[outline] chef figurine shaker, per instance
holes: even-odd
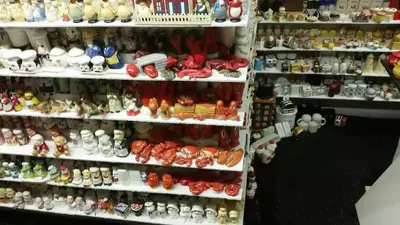
[[[129,155],[129,152],[127,148],[127,140],[126,140],[124,132],[120,130],[114,130],[114,152],[116,156],[121,157],[125,157]]]
[[[100,169],[102,178],[103,180],[103,184],[107,186],[111,186],[113,182],[113,178],[110,168],[106,167],[101,167]]]
[[[21,72],[29,73],[33,73],[34,72],[40,68],[40,62],[38,58],[37,57],[37,52],[34,50],[30,50],[32,49],[23,51],[20,57],[22,59]]]

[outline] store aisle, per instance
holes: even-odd
[[[266,165],[256,162],[259,203],[261,224],[288,225],[355,225],[359,223],[354,205],[364,193],[364,186],[372,184],[390,164],[397,146],[399,134],[394,128],[399,126],[399,121],[385,120],[373,120],[357,118],[349,118],[347,127],[345,129],[332,126],[325,127],[315,134],[298,140],[286,139],[281,142],[278,147],[276,157],[271,164]],[[246,209],[252,212],[251,206]]]

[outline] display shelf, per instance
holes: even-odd
[[[155,119],[152,118],[148,115],[141,113],[136,116],[128,116],[125,111],[118,113],[108,113],[104,115],[91,116],[90,118],[86,118],[84,119],[102,120],[122,121],[145,122],[155,123],[176,124],[192,124],[203,125],[226,126],[232,126],[236,127],[244,125],[243,124],[245,112],[239,112],[240,121],[226,120],[210,119],[200,120],[194,119],[188,118],[190,119],[181,120],[175,117],[171,117],[170,119],[162,119],[161,116]],[[1,111],[0,116],[26,116],[31,117],[54,118],[80,119],[84,118],[78,116],[75,112],[66,112],[58,114],[43,114],[37,111],[35,111],[24,108],[23,110],[19,111],[15,111],[7,112]]]
[[[288,95],[289,98],[309,99],[320,99],[325,100],[323,99],[330,100],[341,100],[360,101],[369,101],[365,98],[361,97],[349,97],[342,95],[335,95],[334,97],[324,96],[311,96],[307,97],[300,95]],[[372,101],[379,102],[400,102],[400,99],[393,99],[387,100],[383,98],[379,97],[375,97]],[[281,98],[286,96],[280,95],[279,96],[277,96]]]
[[[18,178],[8,177],[6,177],[0,178],[0,181],[7,182],[13,182],[28,183],[32,183],[43,184],[49,181],[50,181],[50,177],[48,176],[44,178],[22,178],[22,176],[20,173]]]
[[[84,148],[73,148],[71,143],[67,143],[70,148],[70,156],[62,155],[58,158],[54,156],[52,152],[55,148],[53,141],[45,141],[51,151],[43,158],[56,158],[62,160],[72,160],[93,161],[98,162],[119,163],[128,164],[163,166],[161,163],[162,160],[158,161],[151,157],[149,161],[145,164],[140,163],[135,160],[135,155],[131,154],[128,156],[123,158],[115,156],[108,157],[104,156],[100,153],[95,155],[86,155]],[[0,146],[0,154],[13,155],[29,156],[33,156],[31,152],[32,150],[32,144],[21,146],[10,146],[4,145]],[[241,161],[233,167],[227,167],[227,166],[218,164],[215,158],[213,166],[207,166],[201,169],[224,171],[235,171],[239,172],[243,171],[243,165],[244,157],[242,157]],[[233,149],[241,149],[245,150],[246,136],[246,130],[240,130],[240,145]],[[187,168],[200,169],[195,166],[194,159],[192,165],[188,167],[184,165],[173,164],[168,167]]]
[[[244,193],[245,187],[245,182],[247,178],[247,174],[245,169],[242,176],[242,181],[241,188],[237,196],[230,196],[225,193],[225,191],[218,193],[212,190],[211,188],[205,191],[198,195],[194,195],[194,194],[190,192],[189,187],[179,184],[175,184],[173,188],[169,190],[165,189],[162,185],[160,179],[160,184],[157,188],[152,188],[147,184],[141,181],[137,182],[133,182],[121,183],[117,184],[115,183],[109,186],[104,185],[96,186],[92,185],[89,187],[85,187],[82,185],[75,185],[71,183],[67,184],[59,183],[53,181],[48,177],[44,178],[43,180],[35,178],[35,179],[10,178],[8,177],[4,178],[0,178],[0,181],[11,182],[29,183],[44,184],[55,186],[69,187],[80,188],[85,188],[99,190],[122,191],[142,192],[160,194],[168,194],[177,195],[194,196],[220,199],[237,200],[241,200]]]
[[[258,70],[254,70],[255,73],[260,74],[266,74],[285,75],[292,75],[290,74],[299,75],[313,75],[332,76],[358,76],[355,74],[351,74],[347,73],[345,74],[321,73],[316,73],[312,71],[304,72],[300,72],[296,73],[292,72],[283,72],[279,70],[273,69],[269,69],[271,70],[261,70],[263,71]],[[369,77],[389,77],[389,75],[386,70],[383,74],[368,73],[364,73],[360,76]]]
[[[205,24],[201,25],[197,24],[189,24],[191,23],[184,24],[166,23],[152,24],[151,25],[145,24],[135,24],[134,22],[122,23],[119,19],[111,23],[105,23],[104,21],[100,21],[96,23],[88,23],[88,21],[84,21],[80,23],[74,23],[71,21],[66,22],[64,21],[48,22],[50,21],[36,22],[20,22],[16,21],[8,22],[1,22],[0,27],[7,27],[30,28],[58,28],[79,27],[83,28],[84,27],[246,27],[248,23],[248,14],[242,16],[240,22],[232,22],[228,19],[224,22],[215,22],[215,20],[212,21],[211,24]]]
[[[42,213],[60,214],[61,215],[86,217],[93,218],[102,219],[123,221],[130,222],[138,222],[148,224],[160,224],[181,225],[194,224],[194,221],[190,220],[186,221],[182,218],[174,219],[168,217],[166,218],[156,218],[152,219],[148,216],[143,214],[142,216],[136,217],[133,213],[129,214],[126,218],[124,218],[115,214],[111,214],[98,210],[94,213],[88,215],[81,211],[75,210],[71,210],[66,206],[61,206],[57,205],[51,210],[42,209],[38,209],[35,205],[25,205],[25,208],[20,211],[32,211]],[[14,209],[13,204],[7,203],[9,204],[1,203],[0,207],[5,208]],[[218,222],[213,223],[205,220],[200,224],[205,225],[218,225]],[[240,220],[239,224],[243,224],[243,219],[244,217],[243,210],[240,214]]]
[[[285,47],[275,47],[271,48],[259,47],[255,50],[259,51],[270,52],[284,51],[285,52],[353,52],[357,53],[358,52],[379,53],[387,53],[396,52],[399,50],[392,50],[388,48],[379,48],[376,50],[370,49],[366,47],[350,48],[349,49],[344,47],[336,47],[332,50],[328,48],[314,49],[303,49],[301,48],[293,49]]]
[[[175,184],[173,188],[169,190],[166,189],[162,186],[161,181],[159,186],[155,188],[151,188],[147,183],[141,182],[132,182],[125,184],[113,184],[110,186],[100,185],[102,186],[91,186],[87,188],[98,190],[123,191],[142,192],[158,194],[166,194],[177,195],[194,196],[217,199],[238,200],[242,199],[243,190],[242,187],[237,196],[230,196],[225,193],[225,191],[218,193],[212,190],[211,188],[207,190],[198,195],[194,195],[194,194],[190,192],[189,187],[179,184]],[[46,183],[49,185],[56,186],[70,187],[81,188],[86,188],[80,185],[75,185],[71,183],[67,185],[51,181]]]
[[[297,24],[302,25],[306,24],[313,25],[400,25],[400,20],[386,21],[380,22],[382,23],[377,23],[373,21],[363,22],[353,22],[352,20],[340,21],[325,21],[327,22],[321,21],[309,22],[305,20],[303,21],[287,21],[289,20],[279,21],[262,20],[258,22],[260,23],[258,24],[272,24],[276,25],[283,24],[281,25],[291,24],[295,25]]]
[[[83,74],[79,71],[72,69],[67,68],[64,72],[57,73],[45,72],[38,72],[33,74],[15,73],[7,69],[0,69],[0,76],[19,77],[32,77],[55,78],[59,78],[82,79],[92,79],[117,80],[140,81],[166,81],[166,79],[160,76],[152,78],[144,74],[140,74],[136,77],[132,77],[127,74],[119,73],[107,73],[97,75],[87,74]],[[176,78],[171,81],[177,81],[216,82],[246,82],[247,74],[247,67],[245,68],[239,68],[238,70],[241,74],[241,76],[236,78],[234,77],[227,77],[220,73],[216,70],[212,70],[212,75],[207,78],[190,78],[186,76],[182,78]]]

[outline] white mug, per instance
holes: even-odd
[[[317,128],[321,128],[320,127],[326,124],[326,119],[321,116],[320,114],[316,113],[314,115],[313,113],[312,120],[317,124]]]
[[[297,122],[298,126],[301,121],[302,121],[307,123],[311,121],[312,119],[312,117],[308,114],[303,114],[301,118],[297,120]]]
[[[317,122],[313,121],[310,121],[308,124],[308,132],[312,133],[316,133],[319,127]]]

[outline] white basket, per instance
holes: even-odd
[[[209,14],[177,14],[179,15],[171,14],[152,15],[148,16],[140,16],[133,17],[134,21],[137,24],[148,25],[153,25],[166,24],[170,25],[185,24],[206,25],[207,25],[211,24],[212,20],[212,15],[211,13]]]

